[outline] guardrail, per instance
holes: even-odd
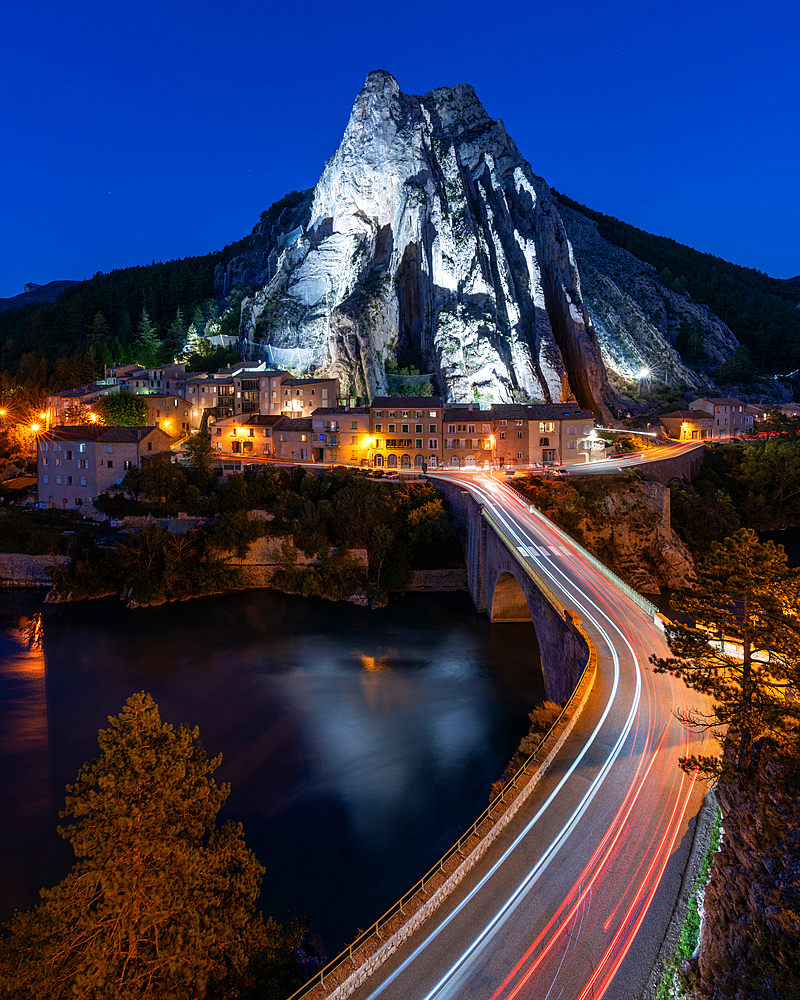
[[[517,769],[499,793],[491,800],[489,805],[461,837],[420,880],[387,910],[377,921],[364,931],[345,949],[287,999],[298,1000],[319,985],[324,986],[326,977],[345,962],[353,958],[352,954],[376,936],[382,941],[380,930],[397,914],[405,914],[404,907],[419,893],[427,894],[426,886],[433,878],[441,873],[447,861],[457,854],[463,857],[463,848],[471,838],[478,835],[478,829],[484,821],[495,819],[492,812],[502,811],[506,797],[526,775],[527,768],[536,761],[541,750],[571,710],[581,691],[585,679],[592,669],[596,669],[596,654],[590,640],[576,621],[576,626],[584,637],[589,647],[589,657],[572,694],[565,704],[559,716],[528,757]]]
[[[527,502],[529,511],[541,520],[568,545],[574,548],[607,578],[622,590],[640,607],[649,615],[655,619],[660,613],[658,608],[651,602],[640,594],[610,569],[592,553],[547,517],[519,491],[515,490]],[[511,545],[512,551],[517,552],[516,547]],[[485,511],[483,517],[487,517]]]

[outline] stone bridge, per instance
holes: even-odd
[[[467,568],[468,589],[478,611],[487,613],[492,623],[529,622],[533,627],[533,642],[537,644],[549,700],[562,703],[571,695],[588,660],[588,648],[573,621],[577,616],[562,607],[556,599],[546,594],[544,585],[538,586],[500,536],[482,514],[482,505],[458,484],[436,479],[435,486],[446,498],[463,545]]]

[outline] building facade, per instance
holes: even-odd
[[[39,501],[63,509],[76,509],[107,491],[111,486],[119,484],[129,470],[141,467],[142,458],[170,450],[172,438],[157,427],[101,427],[89,425],[57,426],[37,438],[37,491]]]
[[[703,411],[713,417],[712,438],[724,438],[752,433],[754,422],[752,414],[747,411],[746,404],[737,399],[728,397],[718,398],[700,398],[690,402],[689,409],[695,411]]]

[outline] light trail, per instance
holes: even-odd
[[[478,994],[493,1000],[521,1000],[531,996],[599,1000],[607,992],[646,917],[683,826],[695,783],[668,762],[672,718],[664,716],[663,689],[643,666],[637,647],[647,653],[665,644],[649,616],[620,593],[618,589],[544,521],[533,520],[527,503],[502,481],[483,476],[470,480],[442,475],[482,502],[520,555],[558,595],[567,608],[574,609],[613,668],[598,720],[574,759],[524,827],[486,873],[383,982],[364,995],[375,999],[397,982],[392,997],[413,995],[423,1000],[474,994],[473,968],[481,968],[480,976],[495,978],[486,991]],[[626,783],[588,859],[545,923],[525,945],[519,933],[520,921],[510,924],[508,919],[524,904],[528,912],[532,890],[575,832],[620,759],[630,762]],[[578,800],[544,846],[530,836],[557,800],[566,801],[577,792]],[[582,955],[584,935],[602,951],[584,978],[570,986],[574,962],[565,959]],[[469,934],[468,944],[458,947],[456,960],[445,958],[453,943],[487,903],[491,891],[501,900]],[[584,790],[573,779],[590,748],[603,751],[592,778],[581,768],[589,787]],[[490,970],[494,955],[508,949],[511,940],[518,956],[510,971]],[[613,709],[623,717],[604,748],[599,736]],[[418,968],[430,968],[428,984],[409,989],[402,976],[420,976]],[[488,883],[508,867],[515,868],[514,881],[495,890]],[[522,843],[536,846],[536,860],[520,866]],[[430,947],[446,933],[451,944],[434,953]],[[502,930],[501,949],[486,950]],[[622,656],[624,663],[626,690],[622,686]],[[659,797],[648,807],[653,788]],[[688,738],[682,730],[681,742],[685,750]]]

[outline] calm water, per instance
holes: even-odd
[[[57,882],[73,863],[71,848],[55,833],[65,788],[84,761],[98,755],[97,732],[135,690],[151,692],[165,722],[197,724],[208,755],[224,754],[216,779],[233,783],[223,817],[243,821],[246,841],[266,867],[261,907],[279,918],[292,911],[322,936],[329,957],[361,927],[366,927],[427,870],[486,805],[490,785],[504,767],[527,724],[527,710],[545,696],[531,625],[488,625],[463,594],[409,596],[377,611],[258,590],[131,612],[115,601],[92,602],[63,608],[44,606],[39,596],[22,593],[0,595],[0,919],[37,901],[37,888]]]

